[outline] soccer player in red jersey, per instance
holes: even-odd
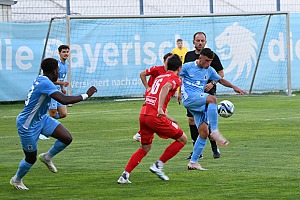
[[[152,85],[153,85],[154,79],[160,75],[165,74],[167,70],[167,62],[168,58],[172,55],[172,53],[168,53],[164,55],[163,59],[164,65],[160,66],[153,66],[150,68],[148,68],[140,73],[140,78],[146,90],[145,95],[146,97],[147,93],[148,92],[149,92]],[[141,139],[140,132],[139,130],[133,137],[133,139],[139,142],[140,142]],[[147,76],[150,76],[149,80],[147,82]]]
[[[158,76],[155,80],[145,99],[145,103],[142,107],[139,118],[141,138],[141,147],[134,153],[132,155],[126,166],[124,171],[117,182],[121,184],[130,183],[129,178],[130,174],[133,170],[147,154],[150,151],[155,132],[160,137],[164,139],[173,138],[175,141],[168,146],[158,160],[150,167],[150,171],[156,174],[161,179],[166,181],[170,178],[164,174],[163,169],[164,164],[178,153],[184,146],[187,142],[187,137],[175,120],[169,117],[166,112],[167,106],[171,98],[175,94],[177,89],[182,84],[181,80],[178,76],[181,70],[182,62],[178,55],[173,55],[167,60],[168,71],[163,75]]]

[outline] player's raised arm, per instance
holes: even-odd
[[[91,86],[85,94],[83,94],[76,96],[66,96],[60,92],[58,91],[51,94],[50,97],[61,103],[65,105],[70,104],[77,103],[86,99],[90,97],[95,93],[97,92],[97,89],[93,86]]]

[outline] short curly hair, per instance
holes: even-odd
[[[42,68],[43,72],[48,72],[48,73],[52,72],[58,68],[58,61],[56,59],[52,58],[46,58],[42,61],[41,66],[41,70]]]

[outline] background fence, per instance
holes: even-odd
[[[23,22],[40,22],[49,21],[52,16],[63,16],[67,13],[74,15],[142,15],[163,15],[182,14],[197,15],[213,13],[237,13],[279,11],[300,12],[300,0],[266,0],[262,1],[258,0],[186,0],[107,0],[28,0],[0,0],[1,9],[2,9],[0,21]]]

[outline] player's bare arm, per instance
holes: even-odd
[[[140,73],[140,78],[143,84],[146,89],[147,93],[150,89],[150,88],[147,81],[146,75],[146,71],[145,70]]]
[[[242,95],[246,94],[246,91],[245,91],[230,83],[230,82],[223,78],[220,78],[218,82],[223,85],[227,87],[232,88],[235,92],[240,94]]]
[[[51,94],[50,97],[61,103],[65,105],[69,104],[73,104],[81,101],[85,99],[85,97],[87,98],[90,97],[95,93],[97,92],[97,89],[93,86],[91,86],[86,93],[86,94],[75,96],[67,96],[58,91]],[[86,96],[87,95],[87,97]]]
[[[177,100],[178,104],[180,105],[182,100],[181,89],[181,85],[178,89]]]
[[[60,85],[61,86],[68,87],[69,83],[70,82],[60,81],[58,80],[53,83],[56,85]]]

